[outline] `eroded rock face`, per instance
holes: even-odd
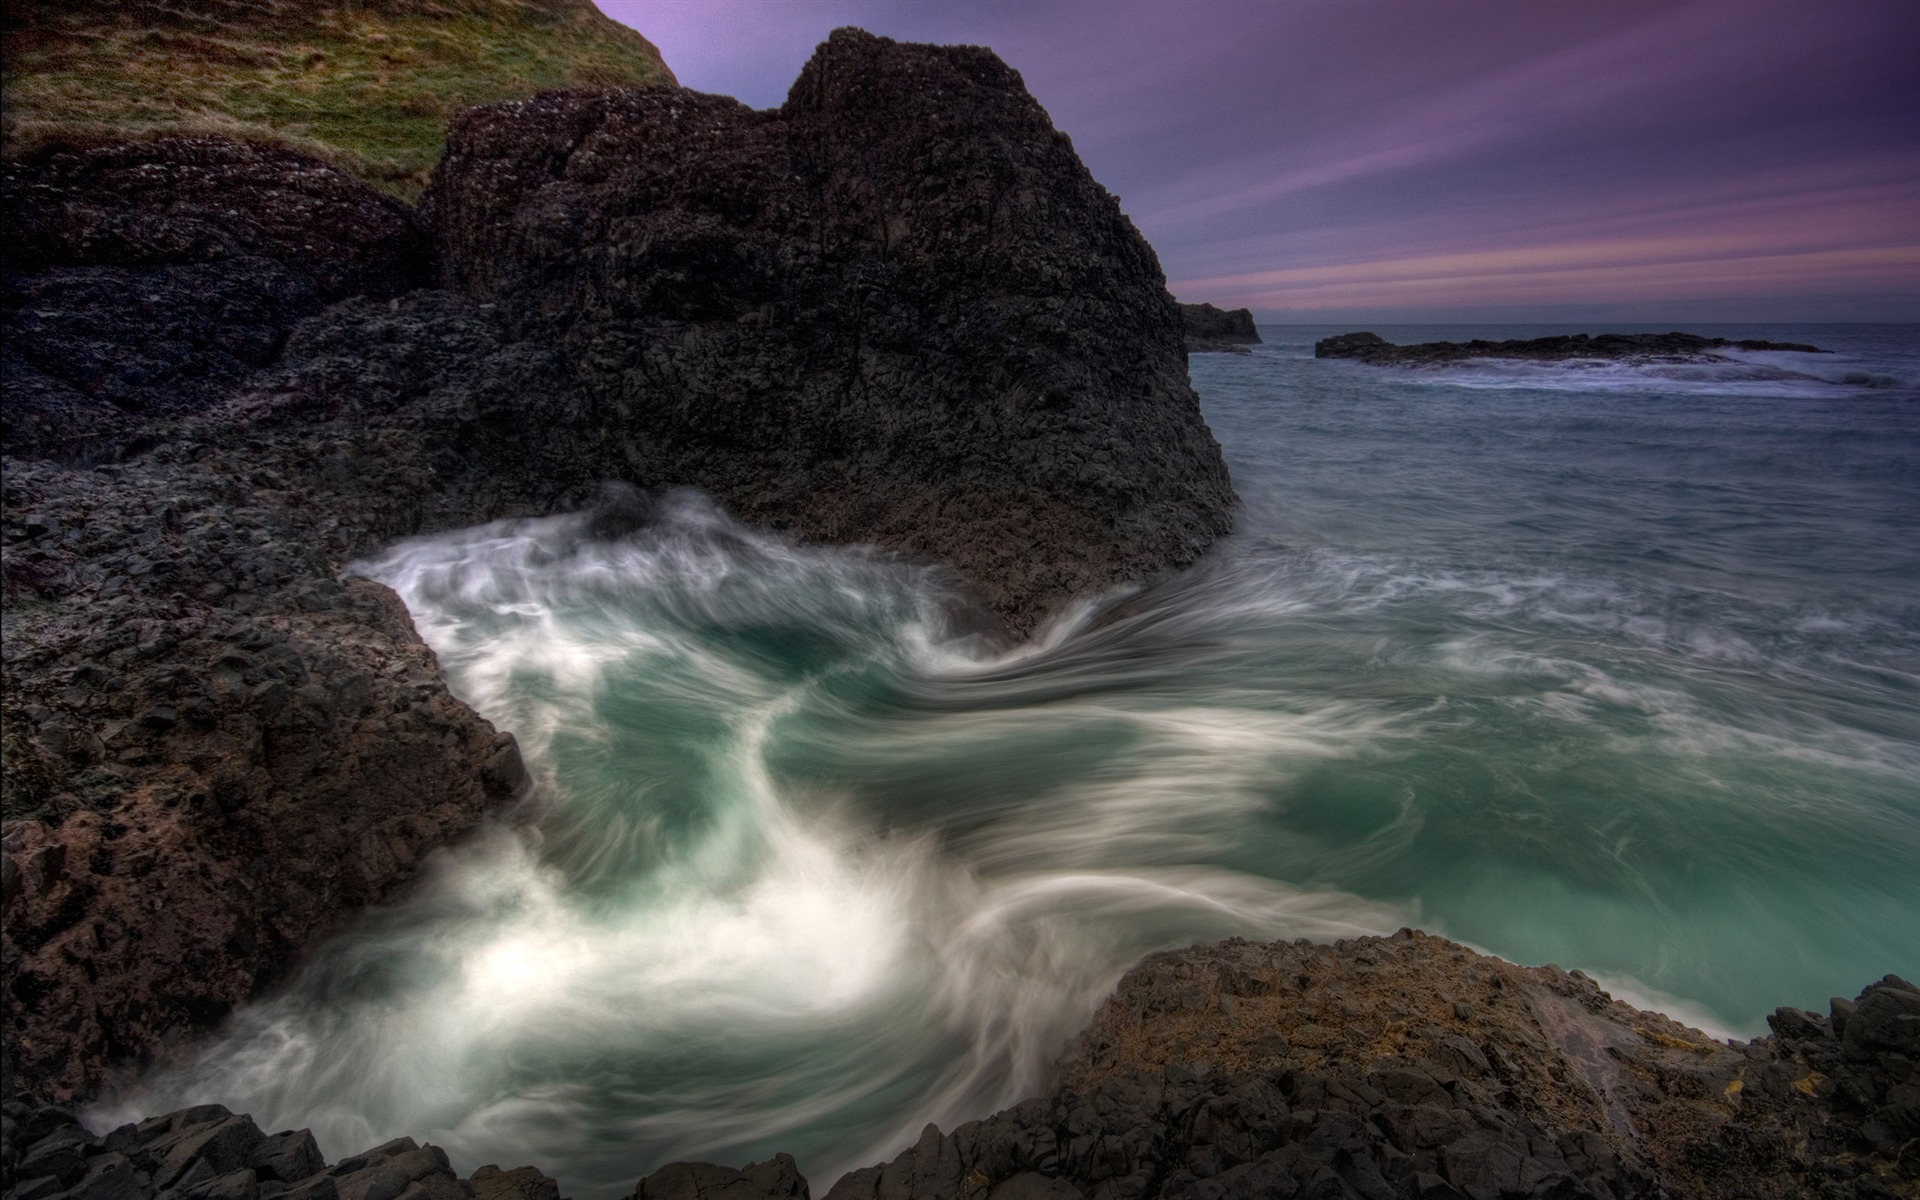
[[[1024,629],[1069,598],[1188,564],[1228,527],[1233,499],[1225,468],[1186,379],[1180,318],[1152,252],[1007,66],[983,48],[910,46],[842,29],[815,53],[780,110],[759,113],[728,99],[673,89],[557,95],[463,113],[429,195],[447,279],[492,306],[511,337],[564,347],[588,402],[618,417],[607,460],[626,479],[700,486],[741,517],[825,541],[874,543],[959,568],[1014,627]]]
[[[485,503],[449,484],[450,462],[482,477],[514,442],[528,473],[545,467],[539,436],[508,428],[479,391],[517,388],[515,419],[539,420],[543,359],[502,349],[467,302],[448,317],[419,291],[429,250],[408,210],[324,165],[286,152],[204,139],[169,139],[6,166],[4,216],[22,238],[11,246],[4,292],[4,659],[4,1012],[7,1076],[54,1098],[90,1093],[113,1063],[136,1064],[168,1040],[202,1031],[287,969],[302,949],[358,908],[394,897],[427,856],[515,796],[522,774],[513,742],[452,697],[399,600],[383,587],[339,575],[353,557],[424,524],[485,519]],[[343,367],[338,335],[360,344]],[[323,311],[323,302],[356,290],[360,297]]]
[[[1835,1001],[1835,1021],[1788,1009],[1774,1016],[1775,1036],[1736,1046],[1613,1000],[1581,974],[1512,965],[1439,938],[1405,932],[1332,944],[1231,942],[1156,955],[1132,971],[1057,1067],[1057,1091],[944,1135],[930,1127],[915,1147],[889,1164],[850,1173],[831,1189],[828,1200],[998,1197],[1002,1186],[1036,1197],[1232,1197],[1262,1195],[1386,1198],[1637,1197],[1892,1197],[1920,1192],[1920,1127],[1912,1101],[1920,1091],[1920,992],[1894,976],[1869,987],[1856,1002]]]
[[[56,1098],[88,1092],[109,1064],[150,1054],[168,1033],[203,1030],[286,969],[300,949],[356,908],[394,896],[428,852],[461,834],[513,796],[523,777],[514,743],[453,698],[398,598],[375,583],[338,577],[333,564],[349,538],[314,486],[242,451],[174,446],[149,462],[94,470],[8,459],[4,483],[5,621],[5,1039],[18,1080]]]
[[[246,258],[270,258],[309,284],[322,302],[361,294],[384,296],[426,284],[432,273],[431,247],[412,209],[322,161],[287,149],[217,137],[164,137],[115,145],[61,150],[0,166],[0,199],[10,219],[5,268],[14,274],[64,267],[158,267]]]

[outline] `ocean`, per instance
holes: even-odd
[[[1347,328],[1268,327],[1251,355],[1194,355],[1191,374],[1244,502],[1236,533],[1194,570],[1143,592],[1089,599],[1010,652],[948,626],[939,572],[856,549],[803,547],[737,524],[697,495],[675,496],[656,525],[618,542],[594,541],[578,515],[489,526],[402,544],[358,569],[399,591],[461,696],[522,741],[540,805],[441,857],[413,899],[365,918],[319,952],[289,988],[242,1011],[200,1061],[154,1076],[91,1115],[97,1124],[205,1100],[253,1113],[265,1129],[311,1126],[331,1157],[404,1133],[448,1148],[457,1166],[538,1164],[581,1200],[626,1194],[640,1175],[676,1158],[738,1163],[787,1149],[821,1192],[843,1170],[894,1156],[931,1120],[947,1128],[1038,1092],[1053,1058],[1130,964],[1149,951],[1228,936],[1334,938],[1416,925],[1516,961],[1582,968],[1619,996],[1728,1037],[1756,1037],[1777,1004],[1819,1008],[1888,972],[1920,973],[1920,325],[1689,327],[1694,332],[1823,345],[1835,354],[1738,353],[1725,364],[1473,363],[1418,371],[1313,359],[1312,341]],[[1376,327],[1395,342],[1539,336],[1565,327]]]

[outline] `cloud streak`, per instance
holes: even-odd
[[[1757,0],[1621,0],[1606,4],[1319,2],[1196,0],[1187,3],[961,0],[937,5],[878,0],[601,0],[605,10],[655,38],[685,84],[775,105],[815,42],[840,23],[906,39],[990,44],[1015,67],[1158,250],[1176,294],[1306,319],[1318,311],[1382,309],[1436,316],[1491,305],[1640,305],[1651,319],[1686,319],[1705,300],[1738,300],[1745,311],[1788,321],[1820,313],[1920,320],[1920,275],[1910,256],[1920,234],[1920,79],[1909,59],[1920,38],[1920,7],[1901,0],[1832,0],[1818,5]]]

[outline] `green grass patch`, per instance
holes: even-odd
[[[164,133],[216,133],[286,144],[333,161],[392,193],[411,199],[423,189],[443,150],[447,118],[462,107],[528,97],[547,88],[669,85],[675,79],[645,37],[603,15],[587,0],[365,0],[351,4],[266,0],[242,7],[205,0],[175,0],[171,3],[7,3],[4,42],[4,154],[18,158],[55,144],[117,141]]]

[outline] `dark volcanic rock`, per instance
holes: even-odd
[[[631,1200],[809,1200],[809,1187],[791,1155],[780,1154],[767,1162],[749,1164],[739,1170],[705,1163],[673,1163],[640,1180]]]
[[[1227,943],[1156,955],[1131,972],[1058,1066],[1055,1092],[944,1134],[933,1128],[894,1162],[848,1174],[828,1194],[829,1200],[1018,1196],[1157,1197],[1309,1196],[1335,1198],[1669,1197],[1835,1200],[1920,1194],[1920,1160],[1912,1107],[1920,1049],[1920,993],[1893,976],[1863,992],[1837,1037],[1827,1019],[1783,1009],[1774,1037],[1738,1047],[1612,1000],[1580,973],[1518,967],[1437,938],[1409,932],[1330,945]]]
[[[1370,332],[1349,333],[1320,340],[1315,346],[1316,358],[1347,358],[1378,365],[1433,366],[1480,358],[1498,358],[1535,360],[1602,359],[1649,361],[1699,361],[1716,359],[1712,351],[1731,348],[1753,351],[1783,351],[1827,353],[1809,344],[1715,338],[1675,331],[1661,334],[1561,335],[1532,339],[1492,342],[1478,339],[1464,343],[1444,342],[1396,345]]]
[[[253,371],[276,360],[294,322],[319,308],[311,285],[272,259],[238,258],[177,266],[58,268],[31,276],[9,276],[0,292],[0,318],[5,321],[6,341],[0,348],[0,375],[8,393],[0,414],[0,440],[11,454],[78,461],[115,459],[137,447],[148,418],[189,415],[226,396]]]
[[[307,282],[321,301],[361,294],[387,296],[428,282],[432,272],[431,246],[411,209],[322,161],[283,148],[216,137],[167,137],[103,147],[58,150],[0,166],[0,201],[9,221],[5,266],[10,274],[73,266],[151,267],[247,258],[270,258]]]
[[[397,598],[375,583],[339,578],[342,564],[392,535],[489,516],[485,503],[435,474],[468,451],[475,474],[495,469],[509,440],[524,468],[500,489],[552,465],[541,453],[545,397],[569,395],[540,356],[501,346],[465,300],[449,316],[430,293],[320,307],[345,289],[385,294],[423,279],[426,247],[407,210],[323,165],[278,151],[201,139],[171,139],[6,167],[5,216],[23,235],[3,289],[4,579],[5,1026],[8,1073],[54,1097],[89,1093],[112,1061],[140,1062],[171,1033],[203,1031],[289,966],[301,949],[360,906],[392,898],[427,855],[516,794],[521,774],[514,744],[453,698]],[[515,389],[514,418],[502,418],[497,389]],[[552,498],[529,489],[515,497],[532,511]]]
[[[18,1080],[59,1097],[90,1091],[107,1063],[151,1053],[170,1030],[203,1030],[285,970],[299,949],[358,907],[392,897],[427,852],[469,829],[517,790],[521,775],[514,743],[453,698],[400,602],[387,588],[335,574],[354,527],[326,514],[320,457],[304,482],[276,469],[269,456],[207,446],[169,446],[136,464],[87,470],[9,458],[4,478],[5,664],[4,714],[6,1043]]]
[[[288,150],[216,138],[163,138],[124,145],[62,151],[0,166],[0,209],[9,230],[0,313],[7,329],[0,370],[7,394],[0,415],[0,438],[9,454],[90,461],[120,457],[141,446],[146,417],[196,413],[231,392],[251,370],[276,361],[294,323],[330,301],[353,295],[389,296],[431,281],[431,246],[411,209],[324,163]]]
[[[1233,499],[1226,470],[1185,377],[1181,322],[1153,253],[1008,67],[984,48],[912,46],[842,29],[814,54],[781,110],[758,113],[729,99],[672,89],[553,95],[460,115],[429,195],[447,279],[494,306],[511,337],[563,348],[590,403],[620,418],[605,460],[628,480],[699,486],[742,517],[823,541],[872,543],[955,566],[1019,629],[1071,597],[1189,564],[1229,525]]]
[[[1228,942],[1155,955],[1131,972],[1056,1067],[1052,1092],[944,1133],[932,1125],[894,1161],[847,1173],[826,1193],[829,1200],[1161,1200],[1271,1196],[1356,1200],[1668,1200],[1878,1200],[1919,1195],[1920,990],[1892,975],[1833,1005],[1833,1017],[1784,1008],[1772,1017],[1773,1037],[1731,1044],[1613,1000],[1579,972],[1519,967],[1438,938],[1405,932],[1332,944]],[[328,1165],[306,1130],[269,1135],[215,1104],[154,1117],[95,1138],[64,1112],[19,1097],[4,1106],[0,1176],[7,1200],[112,1197],[122,1200],[400,1197],[404,1200],[559,1200],[555,1182],[534,1168],[483,1168],[458,1181],[440,1150],[402,1138]],[[631,1200],[806,1200],[810,1188],[788,1154],[737,1169],[705,1163],[669,1163],[638,1181]]]
[[[186,1200],[270,1200],[282,1196],[304,1200],[559,1200],[556,1182],[529,1166],[510,1171],[484,1166],[464,1181],[455,1175],[443,1150],[403,1137],[347,1157],[329,1167],[309,1130],[289,1131],[267,1136],[245,1115],[236,1116],[220,1105],[203,1105],[149,1118],[95,1138],[70,1114],[19,1095],[0,1107],[0,1185],[7,1200],[150,1200],[161,1195]]]
[[[1245,346],[1261,342],[1250,309],[1223,310],[1209,303],[1191,304],[1181,303],[1179,307],[1183,322],[1186,348],[1190,352],[1222,352],[1247,353]]]
[[[874,542],[961,568],[1016,629],[1071,597],[1188,563],[1227,527],[1233,494],[1184,372],[1179,320],[1152,253],[1003,63],[984,50],[904,46],[845,30],[821,50],[777,114],[677,89],[557,96],[469,113],[434,190],[453,290],[420,289],[429,250],[411,213],[323,165],[287,152],[208,139],[165,139],[8,165],[0,195],[15,242],[4,290],[6,940],[7,1048],[22,1081],[61,1098],[90,1092],[112,1062],[138,1063],[174,1032],[205,1031],[356,907],[392,897],[427,855],[515,793],[521,774],[513,744],[454,699],[393,595],[340,569],[393,537],[587,504],[609,479],[653,489],[699,485],[746,517],[824,540]]]

